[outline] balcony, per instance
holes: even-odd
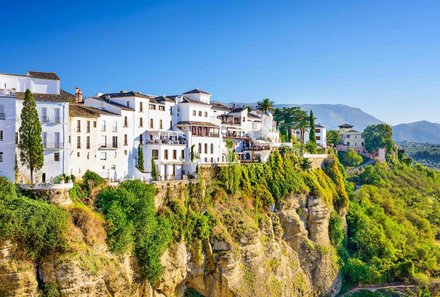
[[[121,144],[119,143],[115,143],[117,144],[108,145],[104,144],[100,144],[99,149],[100,150],[115,150],[119,148],[121,148]]]
[[[11,90],[12,89],[0,89],[0,96],[15,96],[16,92],[15,89]]]
[[[64,148],[64,144],[63,143],[59,143],[55,142],[56,143],[47,142],[43,142],[43,148],[49,150],[57,150],[62,149]]]
[[[58,117],[51,118],[47,116],[42,116],[41,119],[41,123],[43,124],[50,125],[59,124],[61,123],[61,119]]]
[[[145,143],[146,144],[159,144],[176,145],[186,145],[187,143],[186,139],[181,138],[179,139],[174,138],[170,137],[164,137],[160,139],[147,140]]]

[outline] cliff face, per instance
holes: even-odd
[[[206,296],[331,296],[338,292],[340,285],[336,254],[334,249],[330,244],[328,229],[330,209],[322,200],[310,195],[303,194],[287,197],[277,211],[262,216],[258,223],[246,213],[246,197],[236,197],[236,201],[219,203],[217,207],[219,222],[210,238],[172,244],[160,259],[165,269],[160,281],[152,288],[142,275],[133,256],[116,256],[109,252],[105,243],[105,233],[102,224],[95,219],[85,222],[73,214],[68,236],[69,240],[69,249],[64,253],[45,256],[37,262],[25,259],[20,255],[12,242],[3,243],[0,248],[0,296],[39,296],[52,285],[64,296],[183,296],[188,287]]]

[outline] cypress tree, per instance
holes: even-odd
[[[138,150],[138,169],[142,172],[144,172],[144,158],[142,145],[139,145]]]
[[[316,143],[316,135],[315,124],[315,120],[313,112],[314,111],[310,111],[309,125],[310,125],[309,141]]]
[[[153,158],[152,157],[151,164],[152,168],[151,169],[151,176],[153,180],[157,180],[157,170],[155,162]]]
[[[22,165],[25,165],[29,168],[30,172],[31,183],[33,184],[34,180],[34,172],[40,170],[44,164],[44,150],[42,142],[42,130],[33,94],[28,88],[25,93],[21,115],[21,125],[19,131],[19,140],[18,147],[20,150],[20,160]]]

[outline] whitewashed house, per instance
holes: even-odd
[[[61,90],[59,77],[54,73],[29,71],[26,75],[0,74],[0,174],[6,176],[12,181],[23,182],[29,181],[30,176],[28,168],[22,166],[19,158],[18,141],[21,120],[20,116],[23,105],[24,92],[29,89],[34,95],[42,129],[42,139],[44,150],[44,165],[35,175],[37,182],[47,182],[62,174],[69,174],[69,144],[68,140],[69,130],[68,126],[69,112],[69,102],[74,96]]]
[[[315,126],[315,132],[317,145],[322,148],[326,148],[327,146],[327,140],[326,135],[327,131],[326,127],[320,124],[316,125]],[[304,134],[304,144],[308,142],[310,137],[310,128],[306,128]],[[297,139],[299,142],[301,139],[301,133],[300,129],[295,129],[294,131],[294,135]]]

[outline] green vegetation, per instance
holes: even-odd
[[[34,183],[34,172],[42,168],[44,161],[44,152],[41,134],[42,134],[42,130],[33,94],[28,88],[27,88],[23,102],[23,106],[20,117],[21,121],[21,125],[19,129],[19,138],[18,147],[20,150],[20,159],[21,163],[29,168],[31,183]]]
[[[82,188],[84,192],[84,196],[88,196],[95,197],[97,190],[101,188],[105,183],[105,180],[95,172],[87,170],[85,174],[83,175],[82,180]]]
[[[362,156],[357,153],[353,148],[349,148],[345,153],[343,156],[342,161],[344,165],[349,166],[351,167],[360,165],[363,161],[363,160]]]
[[[392,139],[392,129],[390,125],[384,124],[379,124],[377,125],[373,125],[369,126],[365,129],[363,133],[365,142],[365,147],[368,152],[372,153],[376,152],[380,148],[385,148],[388,158],[394,151],[394,143]]]
[[[120,253],[129,252],[133,250],[147,278],[153,286],[156,283],[162,272],[163,268],[160,263],[160,257],[167,247],[171,240],[172,235],[171,226],[168,220],[161,216],[157,215],[155,211],[154,200],[155,190],[153,186],[145,184],[138,180],[122,182],[118,188],[107,187],[101,191],[98,197],[97,204],[102,210],[107,221],[108,244],[113,252]]]
[[[144,172],[144,159],[143,148],[141,144],[139,144],[138,149],[137,167],[141,172]]]
[[[440,233],[440,173],[428,169],[420,165],[412,167],[402,163],[391,165],[378,163],[374,166],[367,166],[363,172],[352,180],[364,185],[352,196],[347,216],[348,234],[346,250],[341,249],[340,254],[344,264],[343,270],[346,281],[356,283],[414,282],[424,284],[428,283],[430,278],[439,277],[440,271],[439,261],[440,257],[440,248],[436,242]]]
[[[310,131],[309,136],[309,140],[306,146],[308,151],[311,153],[317,153],[316,131],[315,128],[315,118],[313,112],[314,111],[310,111],[309,121]]]
[[[398,148],[402,148],[408,156],[412,158],[415,161],[421,164],[430,168],[440,169],[440,144],[429,144],[409,143],[400,143]]]
[[[0,177],[0,242],[7,240],[11,240],[17,243],[20,249],[24,251],[25,255],[33,259],[38,259],[40,256],[49,254],[56,251],[63,250],[66,246],[64,234],[67,228],[67,222],[68,216],[66,212],[53,205],[48,204],[47,202],[35,200],[22,196],[16,192],[15,187],[4,177]]]
[[[155,161],[153,157],[151,160],[151,174],[152,180],[157,181],[158,177],[157,167]]]
[[[310,118],[306,111],[300,109],[300,107],[295,107],[291,108],[279,108],[275,109],[274,114],[274,118],[277,123],[281,136],[284,141],[291,142],[292,140],[292,129],[299,129],[301,134],[300,137],[300,142],[305,144],[305,129],[309,126],[310,122]]]
[[[262,112],[266,114],[272,110],[273,108],[274,102],[268,98],[266,98],[262,100],[257,102],[257,109],[262,111]]]
[[[338,145],[340,142],[340,135],[338,131],[334,130],[328,130],[326,134],[327,144],[334,146]]]

